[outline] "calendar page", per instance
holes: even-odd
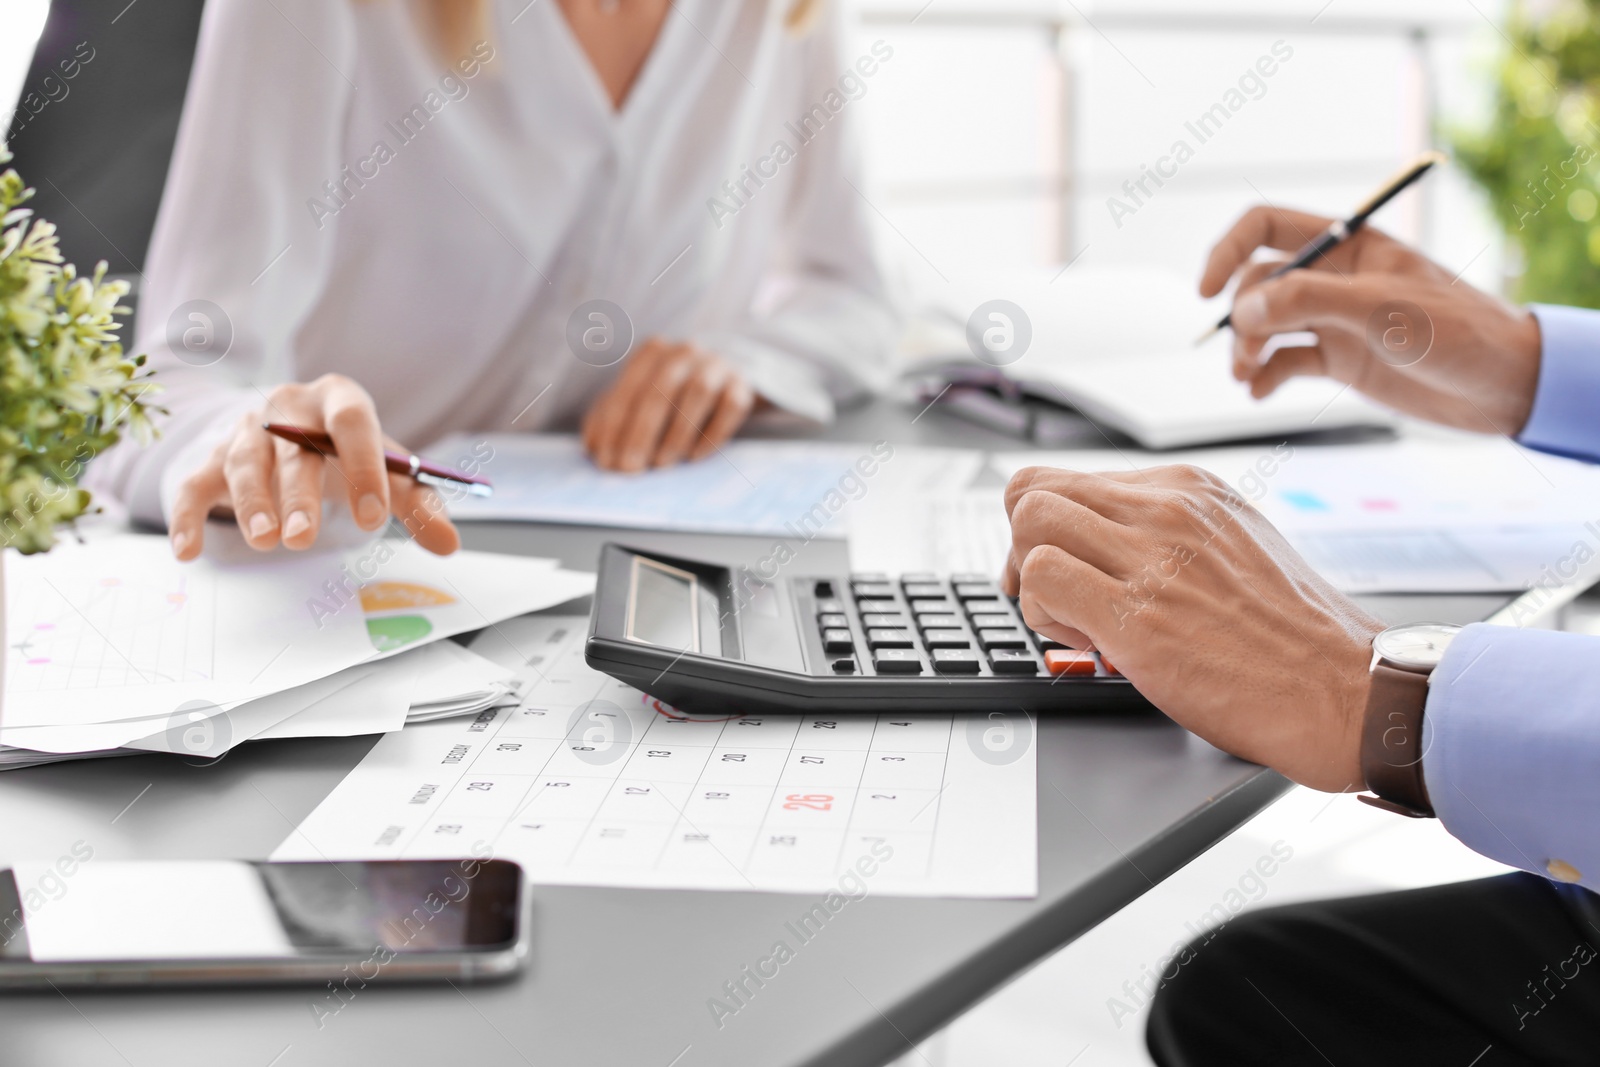
[[[475,717],[412,725],[386,736],[275,851],[273,860],[433,858],[492,855],[521,863],[534,883],[651,888],[817,892],[860,886],[862,892],[915,896],[1032,897],[1037,891],[1035,723],[1026,714],[764,715],[695,720],[587,666],[582,655],[587,619],[530,615],[485,631],[473,649],[518,669],[526,694],[519,706],[489,710]]]

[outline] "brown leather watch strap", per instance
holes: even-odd
[[[1362,796],[1362,800],[1388,810],[1414,817],[1435,817],[1422,774],[1422,724],[1428,692],[1428,675],[1379,664],[1373,668],[1362,738],[1361,767],[1368,787],[1379,799]]]

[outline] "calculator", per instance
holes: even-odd
[[[863,574],[794,577],[762,574],[758,569],[673,557],[607,544],[602,549],[585,653],[589,665],[685,712],[720,714],[808,712],[1018,711],[1040,712],[1148,710],[1150,703],[1103,656],[1072,650],[1030,631],[991,575]]]

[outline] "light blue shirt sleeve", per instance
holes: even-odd
[[[1459,633],[1431,678],[1423,724],[1423,776],[1434,810],[1450,834],[1484,856],[1540,875],[1600,890],[1600,636],[1474,624]]]
[[[1436,813],[1448,831],[1477,852],[1526,871],[1600,890],[1600,637],[1476,624],[1463,630],[1432,677],[1424,719],[1423,775]],[[1600,311],[1538,304],[1533,309],[1541,329],[1541,363],[1533,408],[1518,441],[1535,449],[1600,462]]]
[[[1600,462],[1600,310],[1534,304],[1533,309],[1541,330],[1541,362],[1533,407],[1528,422],[1517,439],[1521,444],[1543,451]]]

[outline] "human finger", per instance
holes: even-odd
[[[390,512],[390,486],[383,453],[383,438],[377,414],[370,396],[355,381],[336,375],[326,375],[312,385],[322,396],[322,420],[338,454],[337,469],[345,484],[352,513],[361,529],[375,531],[387,522]]]
[[[229,499],[228,485],[222,467],[222,457],[220,453],[180,484],[169,522],[169,535],[175,558],[181,561],[188,561],[198,557],[203,548],[205,523],[212,508]]]
[[[673,404],[665,429],[651,459],[651,466],[660,467],[673,465],[684,459],[699,442],[704,427],[713,413],[733,373],[716,358],[703,358],[685,381]]]
[[[733,437],[749,417],[757,401],[756,394],[742,375],[735,373],[725,386],[716,406],[689,455],[690,460],[702,459],[714,452]]]
[[[431,486],[424,485],[405,475],[392,473],[388,476],[395,515],[418,545],[437,555],[448,555],[460,548],[460,533],[449,519],[445,503]]]
[[[696,373],[699,363],[689,346],[675,346],[669,355],[657,361],[655,372],[639,384],[632,395],[630,416],[625,421],[618,439],[617,468],[632,473],[646,469],[657,452],[672,419],[678,416],[681,396]]]
[[[658,368],[671,353],[672,347],[652,337],[627,358],[618,380],[592,410],[595,419],[591,455],[597,465],[604,469],[621,470],[624,444],[635,421],[638,405],[646,400],[654,391],[651,387],[659,372]]]
[[[320,524],[325,467],[323,456],[285,440],[275,439],[273,443],[277,474],[279,514],[283,516],[281,535],[285,547],[298,550],[308,548],[315,542]]]
[[[1041,466],[1020,469],[1008,482],[1004,495],[1007,516],[1013,518],[1014,507],[1030,492],[1043,491],[1067,497],[1092,508],[1117,524],[1135,521],[1144,512],[1145,502],[1140,494],[1140,485],[1145,480],[1139,471],[1111,472],[1085,472]]]
[[[1132,567],[1134,549],[1130,546],[1135,532],[1108,519],[1092,507],[1068,496],[1043,490],[1035,490],[1024,495],[1010,511],[1014,559],[1025,560],[1032,549],[1041,545],[1054,545],[1107,574],[1124,577]]]
[[[1030,629],[1075,648],[1102,647],[1101,640],[1114,626],[1114,607],[1118,599],[1120,584],[1095,567],[1055,545],[1040,545],[1030,550],[1019,565],[1019,610]]]
[[[1236,332],[1257,337],[1335,327],[1359,334],[1364,332],[1369,317],[1384,301],[1394,300],[1396,280],[1388,275],[1370,274],[1351,276],[1314,271],[1295,271],[1263,282],[1241,293],[1235,302],[1231,314]]]
[[[272,493],[275,462],[274,439],[247,415],[229,444],[222,464],[236,521],[247,543],[258,550],[267,550],[277,545],[280,523]]]
[[[1262,205],[1258,205],[1249,209],[1210,250],[1198,289],[1203,297],[1211,297],[1220,293],[1237,270],[1250,259],[1257,248],[1265,247],[1285,251],[1298,250],[1331,224],[1333,219],[1303,212]]]
[[[1328,376],[1328,365],[1326,357],[1320,346],[1297,346],[1278,349],[1247,378],[1252,396],[1259,400],[1269,396],[1293,376],[1311,377]]]

